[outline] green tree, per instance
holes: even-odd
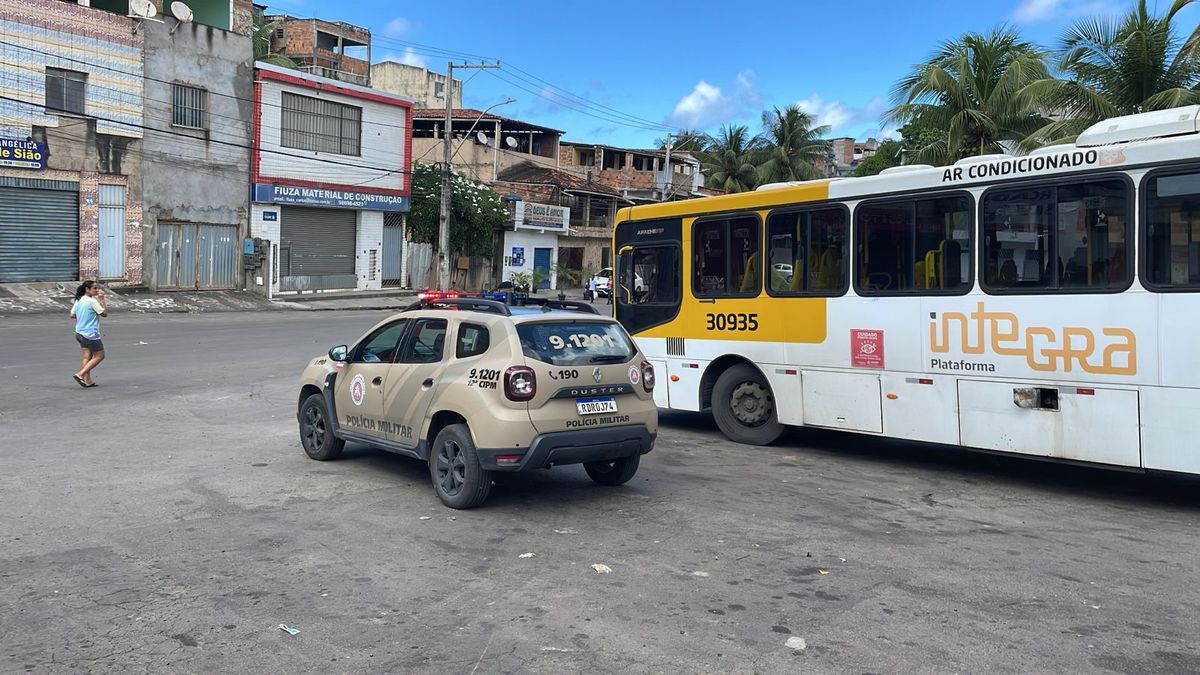
[[[988,34],[969,33],[942,44],[932,56],[896,84],[893,93],[894,106],[887,115],[891,120],[907,123],[916,122],[925,127],[945,131],[936,140],[916,150],[914,161],[936,164],[947,164],[966,156],[1003,151],[1003,142],[1020,142],[1047,122],[1037,111],[1026,91],[1027,85],[1049,77],[1044,51],[1007,29],[999,28]]]
[[[284,22],[280,19],[268,22],[260,12],[255,12],[252,40],[254,61],[291,69],[297,69],[297,64],[290,58],[272,52],[272,38],[277,28]]]
[[[821,137],[831,131],[829,126],[814,126],[814,118],[795,105],[791,105],[781,110],[777,106],[771,111],[763,112],[763,127],[762,144],[755,161],[758,171],[759,184],[777,182],[810,180],[821,176],[814,164],[825,158],[831,145]]]
[[[880,143],[875,153],[861,161],[851,175],[860,177],[876,175],[885,169],[902,164],[904,145],[900,140],[887,140]]]
[[[708,186],[722,189],[729,193],[741,192],[753,190],[758,184],[757,168],[754,162],[756,155],[762,144],[760,137],[751,136],[747,127],[729,125],[722,128],[716,137],[709,137],[706,151],[700,154],[700,158]]]
[[[468,255],[487,255],[491,253],[493,231],[503,225],[507,212],[501,197],[485,186],[471,181],[459,174],[452,174],[451,187],[450,250]],[[437,244],[441,194],[441,171],[432,165],[417,163],[413,165],[410,211],[407,220],[411,241]]]
[[[1058,50],[1060,78],[1044,78],[1027,86],[1024,92],[1057,118],[1037,131],[1026,143],[1026,147],[1073,141],[1079,133],[1097,122],[1113,117],[1200,103],[1200,26],[1195,26],[1187,37],[1179,38],[1175,19],[1178,13],[1197,0],[1175,0],[1163,16],[1150,15],[1145,0],[1141,0],[1119,21],[1096,18],[1081,21],[1070,27],[1062,37]]]

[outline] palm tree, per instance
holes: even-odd
[[[283,23],[280,18],[273,21],[268,21],[259,13],[255,14],[252,38],[254,61],[268,64],[291,69],[297,69],[297,64],[288,57],[272,52],[272,38],[277,28]]]
[[[757,187],[757,169],[753,162],[755,153],[761,148],[761,137],[750,135],[747,127],[729,125],[721,128],[717,136],[708,138],[707,150],[700,154],[702,168],[709,186],[722,189],[729,193],[749,191]]]
[[[1173,20],[1178,13],[1196,0],[1175,0],[1163,17],[1151,16],[1145,0],[1141,0],[1119,22],[1098,18],[1081,21],[1065,31],[1058,50],[1060,78],[1045,78],[1028,86],[1024,93],[1041,104],[1054,118],[1027,141],[1026,147],[1073,141],[1078,134],[1093,124],[1112,117],[1200,103],[1200,25],[1184,39],[1177,37]]]
[[[782,111],[778,108],[763,113],[764,142],[760,153],[758,171],[760,183],[808,180],[821,176],[814,165],[825,158],[829,149],[829,142],[821,138],[832,129],[827,125],[813,127],[815,119],[795,105],[789,105]]]
[[[687,129],[683,129],[670,138],[672,151],[687,152],[699,152],[704,150],[708,140],[708,136],[699,131]],[[668,144],[666,138],[655,140],[656,146],[660,149],[665,150]]]
[[[1003,143],[1020,141],[1044,125],[1046,121],[1036,110],[1031,100],[1023,93],[1029,84],[1048,77],[1044,51],[1007,29],[998,27],[989,34],[967,33],[956,40],[944,42],[927,61],[917,65],[912,73],[898,82],[893,91],[894,107],[887,113],[890,120],[900,123],[915,123],[945,132],[943,137],[917,150],[915,161],[945,165],[966,156],[1004,151]]]

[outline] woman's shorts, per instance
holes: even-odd
[[[81,348],[90,350],[94,352],[100,352],[105,350],[101,340],[88,338],[76,332],[75,336]]]

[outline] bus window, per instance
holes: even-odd
[[[694,272],[693,283],[695,295],[702,297],[745,296],[757,295],[761,286],[762,267],[759,246],[760,220],[753,216],[698,222],[693,228]]]
[[[1114,179],[1096,182],[993,190],[985,194],[982,210],[984,237],[982,286],[989,291],[1003,292],[1036,291],[1119,290],[1126,288],[1131,277],[1128,245],[1131,227],[1129,189],[1125,181]]]
[[[858,265],[857,290],[862,295],[922,294],[960,294],[969,291],[972,285],[971,266],[971,202],[967,196],[956,196],[866,204],[856,212]]]
[[[1169,175],[1156,175],[1148,180],[1146,189],[1147,217],[1145,251],[1146,260],[1144,274],[1147,286],[1176,289],[1200,289],[1200,172]]]
[[[767,225],[769,260],[770,264],[767,274],[769,292],[776,295],[838,296],[845,292],[847,277],[847,261],[844,254],[848,225],[847,211],[841,207],[823,210],[770,214]]]
[[[621,304],[653,304],[657,303],[674,304],[679,302],[681,295],[678,256],[678,247],[673,245],[662,245],[658,246],[640,247],[621,255],[620,290],[617,296]]]

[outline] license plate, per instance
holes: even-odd
[[[594,398],[582,398],[576,399],[578,415],[588,415],[608,413],[613,413],[617,412],[617,406],[614,397],[598,397]]]

